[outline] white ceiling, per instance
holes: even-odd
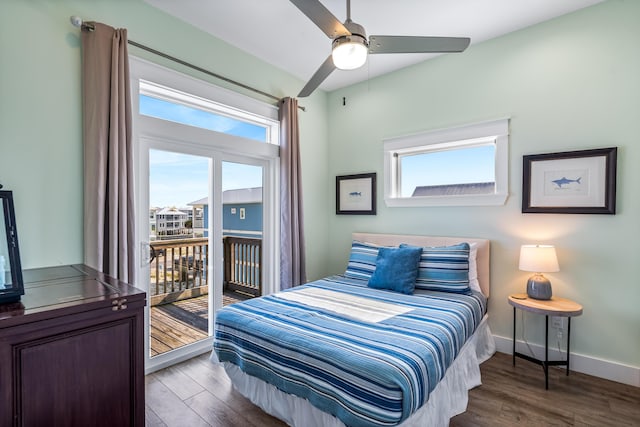
[[[145,2],[197,27],[271,64],[289,72],[306,82],[331,52],[331,40],[292,4],[287,0],[144,0]],[[361,24],[369,35],[460,36],[471,37],[471,45],[598,3],[604,0],[352,0],[351,5],[351,17],[354,22]],[[351,71],[335,70],[319,88],[330,91],[408,66],[432,58],[434,54],[381,54],[369,56],[367,64],[360,69]],[[346,0],[322,0],[323,5],[341,21],[346,20]]]

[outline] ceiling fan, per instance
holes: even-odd
[[[332,52],[310,79],[298,95],[298,97],[307,97],[337,68],[347,70],[358,68],[365,64],[368,54],[392,53],[429,53],[462,52],[467,48],[471,38],[459,37],[396,36],[374,35],[370,36],[368,40],[364,27],[351,20],[350,5],[350,0],[346,0],[347,6],[347,18],[343,25],[319,0],[289,0],[314,23],[332,40]]]

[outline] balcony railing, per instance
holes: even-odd
[[[157,305],[207,294],[210,281],[210,276],[208,268],[208,238],[188,238],[186,239],[161,240],[150,242],[155,258],[150,265],[150,305]],[[223,238],[224,276],[224,289],[241,292],[253,296],[260,296],[262,292],[262,239],[243,238],[228,236]]]
[[[223,239],[224,261],[224,289],[239,291],[255,296],[260,296],[262,292],[262,239],[233,237],[228,236]]]
[[[152,254],[155,254],[155,259],[151,262],[150,277],[151,306],[206,294],[208,290],[209,279],[208,264],[208,238],[187,238],[183,239],[161,240],[151,242]]]

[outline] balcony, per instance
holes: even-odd
[[[207,337],[208,309],[208,294],[210,279],[208,264],[208,238],[191,238],[151,242],[152,252],[155,256],[150,267],[150,291],[149,295],[151,314],[151,355],[154,356],[197,341]],[[223,238],[223,302],[224,306],[262,294],[262,240],[227,236]]]

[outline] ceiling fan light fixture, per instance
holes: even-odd
[[[365,64],[368,54],[368,44],[366,39],[356,34],[351,34],[353,35],[339,37],[333,41],[332,52],[332,58],[336,68],[344,70],[351,70],[356,69]]]

